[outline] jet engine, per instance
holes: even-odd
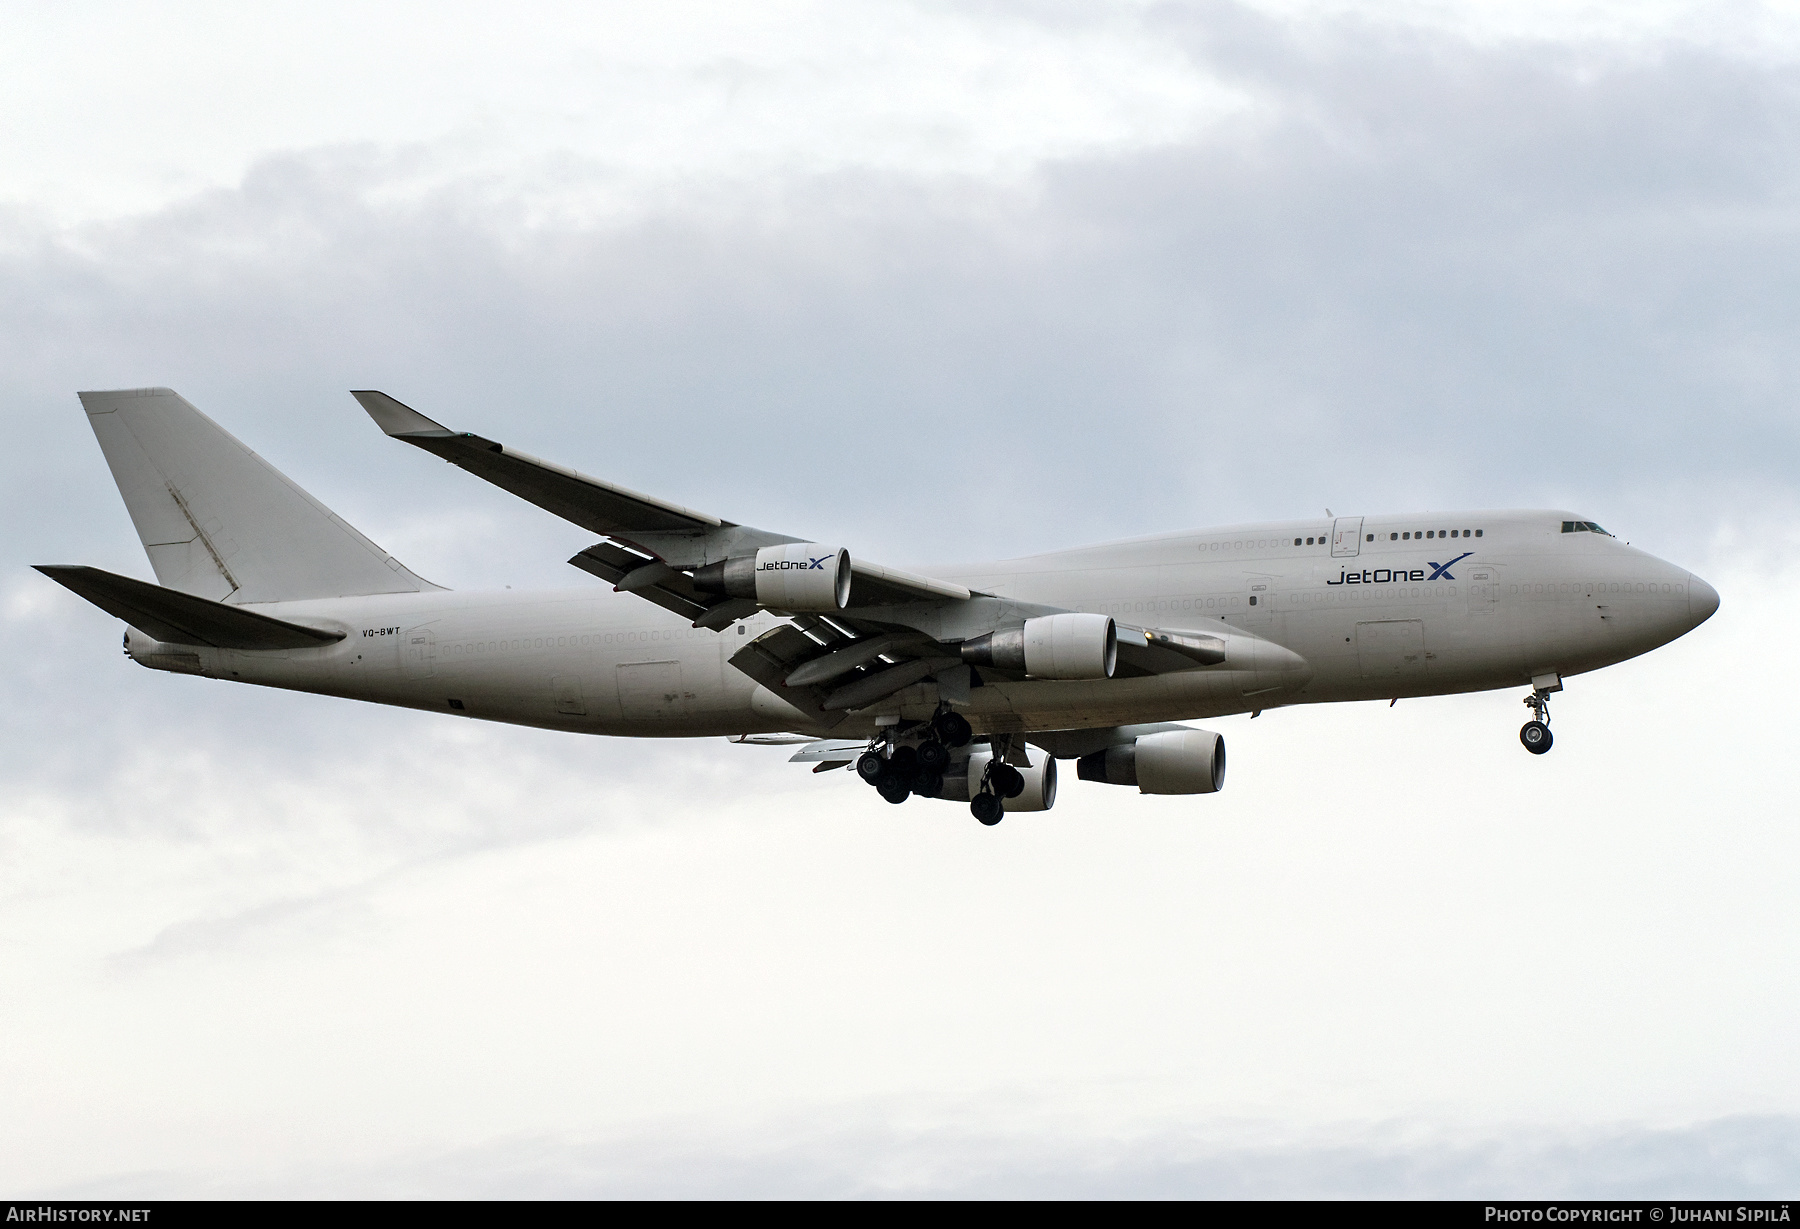
[[[960,647],[963,662],[1022,672],[1033,678],[1064,680],[1087,680],[1111,678],[1117,661],[1117,631],[1111,617],[1090,613],[1065,613],[1027,619],[1021,626],[999,629],[964,642]]]
[[[847,549],[807,543],[788,543],[759,549],[755,555],[737,556],[699,568],[693,574],[693,587],[703,592],[753,600],[765,607],[786,611],[833,612],[847,607],[853,573]]]
[[[1226,763],[1225,746],[1221,735],[1204,730],[1178,730],[1145,735],[1128,744],[1114,747],[1079,758],[1076,766],[1079,779],[1118,785],[1135,785],[1144,794],[1191,794],[1216,792],[1222,788]]]

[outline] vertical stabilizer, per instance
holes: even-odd
[[[250,603],[439,589],[410,571],[170,389],[150,388],[78,394],[159,581],[165,587],[221,601]]]

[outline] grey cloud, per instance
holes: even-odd
[[[1574,503],[1674,544],[1693,541],[1693,516],[1714,501],[1787,491],[1794,457],[1793,74],[1686,52],[1633,60],[1568,49],[1482,48],[1345,27],[1308,41],[1229,7],[1171,10],[1169,33],[1269,103],[1264,114],[1177,148],[1048,167],[1036,192],[1008,194],[974,182],[849,175],[710,189],[627,225],[528,224],[485,184],[450,185],[405,204],[386,200],[419,155],[350,148],[269,158],[235,191],[209,194],[167,213],[14,249],[7,347],[16,403],[55,426],[53,472],[71,481],[58,519],[13,505],[14,518],[49,530],[97,497],[96,457],[68,426],[74,384],[174,382],[373,532],[441,509],[476,509],[484,522],[466,542],[434,542],[425,571],[492,577],[499,543],[525,540],[543,559],[529,579],[562,580],[560,560],[579,535],[380,441],[338,389],[379,383],[428,410],[588,468],[752,521],[847,537],[913,561],[1045,548],[1074,540],[1342,506]]]
[[[139,1173],[95,1180],[57,1193],[64,1197],[713,1198],[1032,1198],[1099,1199],[1243,1198],[1560,1199],[1781,1199],[1800,1176],[1800,1121],[1786,1117],[1735,1117],[1669,1129],[1629,1125],[1573,1132],[1537,1128],[1473,1139],[1412,1123],[1348,1129],[1302,1141],[1222,1145],[1215,1129],[1093,1139],[894,1127],[883,1108],[845,1120],[768,1123],[752,1137],[658,1126],[616,1138],[522,1137],[440,1154],[412,1153],[369,1165],[303,1168],[256,1177],[204,1173]],[[1234,1135],[1271,1136],[1266,1124],[1228,1124]]]

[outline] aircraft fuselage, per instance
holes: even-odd
[[[1059,729],[1202,718],[1296,704],[1395,698],[1529,686],[1544,675],[1573,676],[1636,656],[1684,634],[1716,610],[1719,597],[1702,579],[1600,532],[1563,532],[1575,515],[1551,510],[1318,519],[1169,534],[987,564],[935,567],[931,574],[1010,601],[1111,615],[1121,624],[1201,631],[1227,639],[1226,661],[1168,674],[1084,682],[987,679],[959,706],[978,732]],[[552,729],[627,736],[704,736],[816,729],[803,714],[729,664],[730,655],[784,618],[763,612],[716,633],[633,597],[591,585],[547,592],[430,592],[261,604],[246,608],[347,634],[320,648],[247,651],[161,644],[133,631],[127,649],[142,664],[219,678]],[[835,737],[862,737],[882,718],[927,719],[940,702],[937,684],[926,680],[847,718],[829,731]]]

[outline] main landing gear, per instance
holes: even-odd
[[[976,819],[985,826],[993,826],[1000,822],[1004,814],[1004,800],[1017,797],[1024,792],[1026,782],[1023,775],[1015,768],[997,758],[990,761],[984,773],[980,790],[971,798],[970,809]]]
[[[993,741],[993,757],[988,761],[979,786],[973,793],[970,804],[971,812],[983,826],[993,826],[1000,822],[1004,814],[1004,800],[1017,797],[1023,793],[1026,784],[1024,776],[1014,767],[1006,763],[1003,758],[1010,743],[1010,739]]]
[[[950,748],[967,745],[973,732],[966,719],[947,709],[934,716],[918,744],[900,744],[889,734],[884,748],[873,744],[856,762],[858,776],[877,790],[886,801],[897,806],[912,796],[937,797],[942,791],[944,773],[950,762]]]
[[[1534,689],[1533,693],[1522,702],[1531,709],[1534,715],[1520,730],[1520,741],[1527,750],[1536,755],[1546,754],[1551,748],[1554,742],[1550,727],[1549,697],[1551,692],[1541,689]]]

